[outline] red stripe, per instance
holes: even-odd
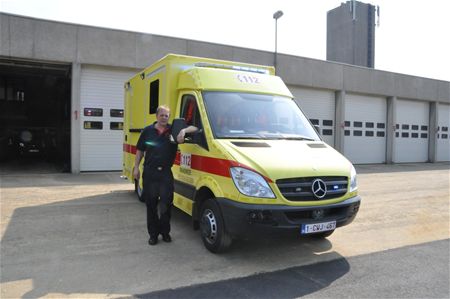
[[[136,150],[137,150],[136,146],[135,146],[128,144],[123,144],[123,151],[126,152],[130,153],[135,155],[136,154]]]
[[[196,155],[191,155],[191,169],[192,169],[209,173],[226,177],[231,177],[229,169],[231,167],[240,167],[248,169],[254,172],[259,173],[251,168],[235,161],[223,159],[202,156]],[[181,157],[180,159],[181,154],[178,150],[175,161],[175,165],[180,165]],[[260,174],[266,181],[271,182],[273,181],[269,178]]]
[[[191,155],[191,167],[192,169],[209,173],[226,177],[231,177],[229,169],[231,167],[240,167],[248,169],[257,173],[259,173],[251,168],[235,161],[224,159],[215,158],[196,155]],[[123,147],[124,152],[126,152],[136,155],[136,146],[128,144],[124,144]],[[177,152],[174,164],[176,165],[180,165],[181,155],[179,151]],[[267,182],[271,183],[273,181],[267,177],[260,174]]]

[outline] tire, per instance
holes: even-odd
[[[137,196],[139,201],[142,202],[144,202],[144,200],[142,196],[142,191],[143,191],[140,186],[139,183],[139,181],[135,180],[135,192]]]
[[[327,231],[319,233],[312,234],[311,237],[318,239],[321,239],[326,238],[332,235],[334,231],[335,230],[329,230],[331,231]]]
[[[212,253],[218,253],[226,251],[230,246],[232,242],[232,238],[226,231],[223,217],[219,206],[214,199],[209,199],[204,202],[201,208],[200,215],[200,231],[201,237],[205,247]]]

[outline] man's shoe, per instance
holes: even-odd
[[[172,240],[170,235],[168,234],[163,234],[162,237],[163,241],[166,242],[171,242]]]
[[[148,243],[149,245],[153,245],[152,246],[157,244],[158,242],[158,241],[157,237],[150,237]]]

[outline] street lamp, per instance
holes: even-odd
[[[274,63],[275,71],[276,73],[277,63],[277,20],[283,16],[283,13],[280,9],[273,14],[273,18],[275,19],[275,46],[274,59]]]

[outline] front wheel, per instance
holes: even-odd
[[[208,199],[208,200],[204,202],[201,208],[200,228],[201,236],[203,242],[205,246],[210,252],[215,253],[223,252],[229,248],[232,242],[231,236],[226,232],[225,227],[224,221],[222,216],[220,208],[216,201],[212,199]]]
[[[141,188],[138,180],[133,181],[135,182],[135,192],[137,196],[139,201],[142,202],[144,202],[144,200],[142,196],[142,192],[143,192],[142,188]]]

